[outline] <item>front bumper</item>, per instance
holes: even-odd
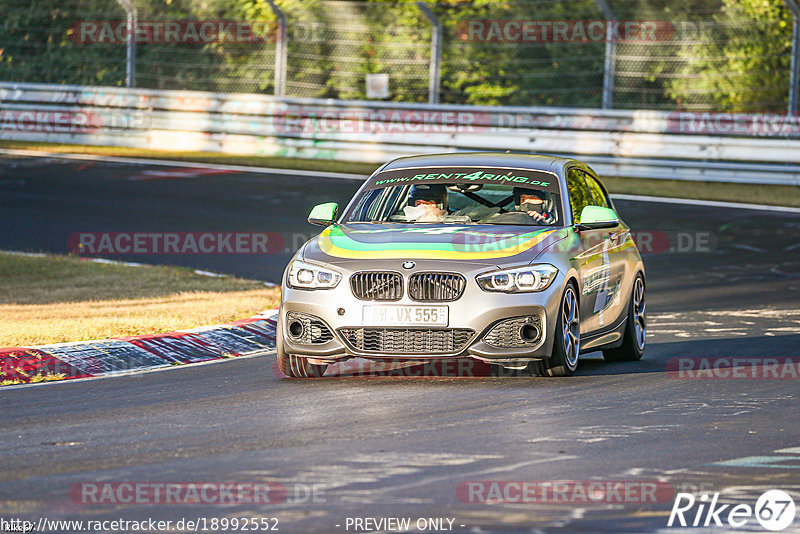
[[[278,331],[283,353],[303,356],[329,363],[355,357],[377,360],[431,360],[447,358],[470,357],[493,363],[511,364],[549,357],[552,351],[552,338],[564,283],[562,274],[544,292],[511,294],[487,292],[480,289],[474,279],[475,273],[465,273],[467,284],[462,297],[453,302],[427,303],[414,302],[406,294],[400,301],[382,302],[359,300],[353,296],[349,283],[349,272],[336,288],[327,290],[298,290],[283,286]],[[382,328],[382,325],[362,323],[362,306],[375,304],[400,305],[435,305],[448,307],[449,320],[447,327],[430,327],[434,329],[467,329],[474,332],[467,343],[455,350],[430,354],[418,352],[358,350],[343,334],[342,329]],[[501,321],[521,317],[534,317],[540,319],[541,339],[532,345],[502,348],[487,343],[486,335]],[[287,316],[291,313],[313,316],[323,322],[333,334],[332,339],[321,343],[300,343],[287,333]],[[406,278],[414,272],[402,273]],[[402,329],[405,327],[386,327],[394,329]],[[407,327],[413,329],[420,329],[425,327]]]

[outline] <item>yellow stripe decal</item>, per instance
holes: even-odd
[[[491,243],[480,245],[466,245],[471,248],[480,248],[485,250],[458,250],[452,248],[448,250],[438,249],[404,249],[376,248],[372,250],[354,250],[340,247],[334,244],[330,237],[330,227],[320,234],[318,241],[321,250],[328,255],[341,258],[355,259],[368,258],[391,259],[404,259],[408,258],[425,259],[486,259],[507,257],[522,253],[540,243],[556,230],[543,231],[532,238],[509,247],[486,250],[484,249],[493,247]]]

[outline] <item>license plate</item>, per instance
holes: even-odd
[[[374,326],[448,326],[448,306],[442,306],[384,305],[382,306],[366,305],[363,308],[363,324]]]

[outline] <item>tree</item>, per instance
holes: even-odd
[[[666,93],[681,107],[733,112],[750,111],[769,111],[784,112],[786,108],[790,71],[792,17],[782,0],[723,0],[721,10],[712,17],[713,24],[698,30],[696,41],[685,44],[680,50],[681,65],[674,71],[674,79],[666,85]]]

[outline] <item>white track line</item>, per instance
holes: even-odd
[[[667,203],[699,206],[718,207],[779,212],[794,213],[800,214],[800,208],[793,207],[740,203],[690,199],[666,197],[640,196],[636,195],[616,194],[611,194],[612,199],[650,202]]]
[[[280,174],[297,176],[330,178],[352,180],[366,180],[366,175],[305,170],[272,168],[250,166],[230,165],[197,162],[108,156],[99,156],[84,154],[54,153],[42,151],[0,148],[0,154],[35,157],[43,157],[78,160],[97,161],[143,165],[155,165],[192,168],[202,167],[214,169],[267,174]],[[699,206],[718,207],[791,213],[800,213],[800,208],[791,207],[690,199],[619,194],[611,194],[612,198],[622,200],[679,204]]]
[[[35,257],[40,258],[48,256],[46,253],[30,252],[15,251],[5,250],[0,250],[0,254],[11,255],[30,257]]]

